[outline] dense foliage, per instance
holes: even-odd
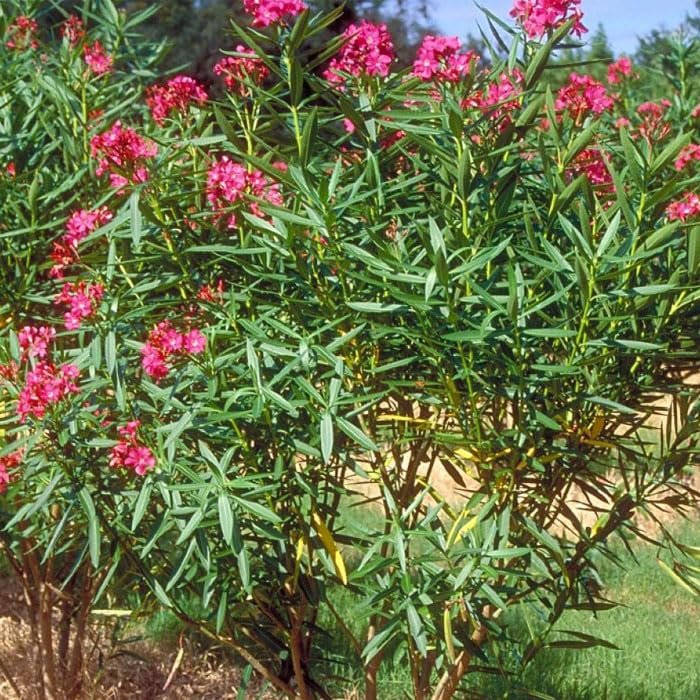
[[[212,69],[223,95],[215,101],[192,76],[157,78],[153,68],[161,50],[134,37],[147,12],[126,16],[108,0],[86,1],[69,18],[42,33],[33,18],[44,3],[15,0],[2,6],[0,137],[0,351],[4,444],[0,452],[0,543],[23,584],[33,616],[38,690],[46,697],[76,697],[85,687],[83,636],[94,603],[106,607],[130,593],[171,610],[195,630],[234,650],[286,697],[328,697],[314,666],[323,655],[326,619],[348,636],[346,662],[363,668],[366,698],[377,698],[377,670],[392,657],[407,660],[416,698],[451,698],[470,672],[500,672],[499,642],[513,635],[508,615],[523,610],[538,621],[517,633],[522,666],[545,647],[583,647],[606,642],[556,625],[566,609],[607,609],[596,583],[596,562],[616,533],[632,546],[641,516],[658,519],[659,509],[680,511],[696,497],[684,477],[697,452],[697,396],[680,378],[697,357],[698,270],[700,266],[698,93],[684,77],[675,91],[652,103],[628,58],[610,64],[602,77],[573,72],[559,90],[548,87],[548,63],[583,25],[579,0],[516,0],[510,24],[491,16],[497,60],[487,69],[453,37],[425,36],[410,67],[397,72],[392,37],[385,26],[363,21],[349,25],[341,37],[325,38],[343,10],[314,14],[299,0],[243,0],[251,24],[231,24],[235,47]],[[698,588],[698,570],[679,556],[698,552],[669,538],[659,519],[660,537],[679,558],[668,572],[685,586]],[[695,66],[692,47],[674,57],[679,76],[690,76]],[[339,597],[355,601],[362,629],[338,610]]]

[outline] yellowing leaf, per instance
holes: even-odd
[[[453,663],[456,657],[455,653],[451,619],[450,607],[446,606],[443,613],[443,624],[445,641],[448,658]]]
[[[600,440],[593,439],[583,438],[582,443],[596,447],[610,450],[616,448],[612,443]]]
[[[605,420],[603,416],[597,416],[593,422],[589,430],[590,436],[595,439],[600,435],[605,424]]]
[[[312,512],[312,523],[318,534],[325,549],[330,556],[335,568],[336,573],[344,585],[348,584],[347,574],[343,558],[330,532],[316,511]]]
[[[463,536],[476,526],[478,520],[478,516],[474,516],[465,522],[465,520],[469,512],[468,510],[464,510],[454,523],[448,535],[447,544],[448,549],[452,546],[457,539]]]

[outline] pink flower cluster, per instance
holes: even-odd
[[[574,159],[570,167],[570,173],[574,176],[584,174],[590,183],[596,190],[599,195],[610,195],[614,194],[614,183],[611,175],[602,156],[600,149],[596,148],[587,148],[580,152]]]
[[[557,110],[568,113],[576,122],[580,122],[591,113],[599,115],[613,107],[614,101],[607,93],[604,85],[590,76],[572,73],[567,84],[559,90],[555,104]]]
[[[25,326],[18,332],[18,342],[21,353],[21,357],[23,361],[34,358],[43,359],[47,356],[49,346],[54,340],[56,336],[56,332],[54,328],[45,326],[36,327],[30,326]]]
[[[121,440],[112,448],[110,458],[110,467],[132,469],[138,476],[144,476],[146,472],[155,467],[156,461],[152,451],[140,442],[137,434],[140,423],[137,419],[117,428]]]
[[[522,85],[524,77],[521,71],[516,68],[511,72],[501,72],[496,82],[490,84],[485,93],[478,93],[464,102],[463,107],[476,107],[491,114],[495,118],[499,118],[519,107],[519,97],[522,92]]]
[[[18,332],[18,341],[21,352],[21,361],[26,362],[35,358],[41,360],[28,370],[18,398],[17,409],[21,422],[25,422],[28,415],[41,419],[50,405],[57,403],[69,394],[77,392],[78,388],[74,381],[79,376],[79,370],[74,364],[68,364],[58,367],[46,360],[49,350],[49,345],[56,337],[55,329],[45,326],[39,327],[25,326]],[[19,370],[18,366],[10,366],[12,377],[2,374],[6,378],[16,380]]]
[[[95,314],[104,294],[104,287],[100,284],[91,284],[81,281],[77,283],[66,282],[53,301],[57,305],[66,305],[70,308],[64,315],[66,329],[73,330],[80,328],[83,319],[89,318]]]
[[[608,84],[615,85],[624,82],[625,78],[632,76],[633,69],[631,60],[627,57],[622,57],[609,65],[607,71]]]
[[[83,58],[89,69],[94,75],[99,76],[111,72],[113,65],[113,57],[105,52],[104,48],[97,39],[93,44],[86,44],[83,49]]]
[[[281,23],[284,19],[298,15],[307,9],[307,5],[301,0],[243,0],[243,6],[245,11],[253,16],[253,26],[260,27],[266,27],[272,24]]]
[[[24,451],[20,449],[8,454],[4,456],[0,456],[0,494],[5,492],[12,477],[10,470],[17,468],[22,462]]]
[[[200,330],[195,328],[182,333],[175,328],[169,321],[165,320],[156,325],[149,333],[147,342],[141,347],[142,365],[144,372],[158,381],[166,377],[170,370],[170,362],[184,355],[191,355],[200,354],[206,349],[206,338]]]
[[[79,376],[79,369],[73,364],[68,364],[58,367],[49,362],[41,361],[27,372],[24,385],[20,392],[17,405],[17,412],[22,423],[29,415],[39,419],[43,418],[48,407],[57,403],[72,393],[77,393],[79,389],[74,380]]]
[[[508,14],[521,24],[529,38],[540,38],[549,32],[555,30],[563,24],[570,20],[574,20],[572,31],[579,36],[588,31],[582,23],[583,14],[579,8],[581,0],[515,0],[513,7]]]
[[[417,52],[413,67],[413,74],[424,81],[453,82],[458,82],[468,74],[472,67],[478,60],[478,56],[472,51],[461,52],[461,43],[456,36],[448,37],[426,35],[423,40]]]
[[[396,57],[393,42],[385,24],[375,24],[363,19],[359,24],[350,24],[343,33],[345,41],[337,56],[333,58],[324,73],[325,79],[334,84],[342,84],[346,82],[346,74],[357,78],[375,76],[386,77]]]
[[[658,143],[671,133],[671,125],[666,117],[666,112],[671,107],[671,103],[668,99],[663,99],[659,102],[645,102],[638,106],[637,110],[637,114],[641,117],[642,121],[638,128],[638,133],[648,144]]]
[[[36,20],[21,14],[8,26],[7,30],[8,38],[5,45],[10,49],[19,51],[38,48],[39,43],[34,34],[38,31],[38,24]]]
[[[679,220],[684,223],[693,218],[700,216],[700,196],[692,192],[688,192],[681,200],[672,203],[667,207],[666,212],[669,221]]]
[[[69,218],[66,225],[66,232],[59,241],[54,242],[51,257],[54,263],[49,273],[51,277],[59,279],[63,277],[65,268],[79,261],[78,244],[92,232],[112,219],[114,215],[107,207],[103,206],[93,210],[76,210]]]
[[[242,56],[226,56],[214,65],[213,70],[214,74],[223,78],[227,89],[244,97],[250,92],[247,83],[261,85],[269,74],[269,70],[263,61],[255,55],[254,51],[242,45],[238,45],[235,50]]]
[[[510,72],[502,72],[495,81],[491,83],[485,91],[478,91],[469,95],[460,102],[463,110],[476,109],[489,116],[491,120],[498,123],[499,132],[507,128],[511,122],[511,118],[514,112],[520,108],[520,97],[523,91],[524,76],[519,69],[515,68]],[[480,136],[474,135],[473,139],[477,144],[480,140]]]
[[[70,15],[67,20],[64,21],[59,30],[60,36],[66,39],[71,47],[77,46],[86,34],[82,20],[76,15]]]
[[[694,144],[690,144],[683,148],[675,162],[675,169],[680,172],[690,165],[693,161],[700,161],[700,145]]]
[[[215,210],[222,210],[248,197],[261,199],[280,207],[283,202],[279,184],[271,182],[260,170],[249,171],[244,165],[231,160],[227,156],[223,156],[219,159],[214,161],[208,172],[207,186],[207,199]],[[262,217],[263,213],[257,201],[249,202],[249,210],[257,216]],[[235,214],[231,214],[228,220],[228,228],[236,227],[237,222]]]
[[[164,86],[151,86],[148,91],[146,102],[156,123],[162,126],[170,112],[186,113],[192,103],[203,104],[208,98],[206,90],[194,79],[188,76],[180,75],[168,81]]]
[[[130,183],[144,182],[148,180],[148,171],[146,167],[146,161],[157,154],[157,146],[143,138],[132,129],[122,127],[121,122],[117,120],[110,129],[93,137],[90,143],[93,157],[99,158],[96,173],[98,177],[108,171],[112,187],[119,189]]]

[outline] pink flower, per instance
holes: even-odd
[[[578,123],[591,113],[598,115],[612,108],[614,102],[608,95],[604,85],[587,75],[572,73],[569,78],[569,83],[560,89],[555,104],[555,108],[560,111],[566,111]]]
[[[615,124],[617,128],[629,127],[631,124],[630,120],[625,117],[621,117],[616,120]]]
[[[426,35],[423,40],[418,50],[413,66],[413,74],[424,81],[457,82],[467,75],[472,67],[478,60],[478,56],[472,51],[460,52],[461,44],[457,37],[439,37],[431,35]]]
[[[5,492],[12,478],[12,474],[8,471],[14,469],[21,465],[23,458],[24,452],[21,448],[4,456],[0,456],[0,494]]]
[[[38,24],[36,20],[21,14],[8,26],[7,31],[8,38],[5,45],[10,49],[19,51],[38,48],[39,43],[34,35],[38,30]]]
[[[700,197],[696,194],[688,191],[680,201],[674,202],[667,207],[666,212],[669,221],[679,220],[684,223],[689,219],[694,218],[700,215]]]
[[[138,475],[143,476],[146,472],[154,467],[156,462],[155,458],[150,449],[144,446],[134,446],[129,448],[124,459],[124,466],[133,469]]]
[[[56,332],[54,328],[45,326],[38,327],[26,326],[18,332],[18,341],[21,352],[21,356],[22,360],[34,358],[43,359],[47,356],[49,344],[53,342],[56,336]]]
[[[78,387],[74,381],[79,375],[79,369],[74,365],[68,364],[58,368],[50,363],[41,361],[26,374],[25,383],[20,392],[17,404],[17,412],[22,423],[29,415],[39,419],[43,418],[48,407],[57,403],[70,394],[78,392]]]
[[[113,218],[113,214],[107,207],[103,206],[95,210],[78,210],[72,213],[66,224],[66,232],[59,241],[54,241],[53,250],[50,256],[54,263],[49,272],[50,277],[58,279],[62,278],[65,268],[79,261],[78,244],[95,230],[102,226]]]
[[[113,214],[105,205],[94,210],[88,210],[84,209],[73,212],[66,223],[66,233],[63,238],[64,243],[75,248],[80,242],[94,231],[108,222],[113,218]]]
[[[80,328],[83,319],[91,318],[96,312],[105,290],[101,284],[87,284],[83,281],[76,283],[67,282],[63,287],[60,293],[56,295],[54,301],[55,305],[69,305],[69,310],[64,314],[65,325],[68,330],[75,330]]]
[[[193,329],[184,335],[183,344],[184,349],[187,353],[194,354],[200,354],[206,349],[206,338],[202,332],[198,329]]]
[[[631,60],[626,57],[621,57],[619,60],[610,64],[607,69],[608,83],[612,85],[622,83],[626,77],[631,76],[633,69]]]
[[[571,19],[574,20],[572,31],[580,36],[588,30],[582,23],[583,14],[579,8],[581,0],[515,0],[513,7],[509,14],[522,26],[529,38],[539,38],[556,29]]]
[[[93,74],[97,76],[103,75],[110,72],[113,66],[113,58],[106,53],[100,42],[96,40],[93,44],[86,44],[83,49],[83,57],[88,67]]]
[[[173,111],[185,114],[192,103],[203,104],[208,98],[206,91],[197,81],[187,76],[181,75],[175,77],[162,86],[151,86],[148,90],[146,102],[150,109],[154,120],[159,125],[163,125],[167,116]]]
[[[281,23],[284,18],[296,16],[304,11],[307,7],[305,3],[300,0],[243,0],[244,10],[248,13],[253,15],[253,26],[260,27],[264,27],[274,24]]]
[[[148,342],[141,348],[142,360],[142,366],[145,372],[157,381],[163,379],[168,375],[170,368],[166,361],[167,355],[160,349],[155,347]]]
[[[385,24],[375,24],[364,19],[358,24],[350,24],[342,34],[346,40],[336,57],[332,59],[324,74],[325,79],[332,83],[341,84],[345,83],[347,79],[344,74],[348,74],[357,78],[377,76],[386,77],[396,57],[391,36],[387,29]]]
[[[146,168],[146,161],[156,155],[157,151],[156,145],[140,136],[132,128],[123,128],[120,121],[116,121],[110,129],[93,137],[90,142],[92,155],[99,158],[96,173],[99,177],[107,171],[110,175],[110,180],[113,187],[120,188],[129,183],[136,183],[148,181],[148,172]]]
[[[213,70],[214,74],[223,78],[227,89],[242,96],[249,94],[249,84],[261,85],[269,74],[269,70],[263,61],[257,57],[254,51],[242,45],[238,45],[235,50],[242,56],[226,56],[214,65]]]
[[[75,47],[84,38],[86,34],[82,20],[77,15],[71,15],[62,24],[59,31],[61,37],[65,38],[71,47]]]
[[[683,148],[676,161],[675,162],[675,169],[679,172],[683,170],[694,161],[700,161],[700,145],[694,144],[690,144]]]
[[[138,441],[137,433],[141,423],[136,420],[128,423],[124,426],[117,428],[121,438],[117,445],[112,448],[110,456],[110,466],[112,467],[132,469],[138,476],[144,476],[146,472],[155,467],[156,461],[152,451]]]
[[[158,323],[149,333],[148,338],[141,349],[143,370],[156,381],[159,381],[167,376],[170,370],[170,362],[188,354],[200,354],[206,348],[206,337],[199,329],[190,329],[184,333],[180,333],[168,320]]]
[[[215,210],[223,210],[234,204],[251,197],[264,200],[279,207],[283,202],[279,184],[271,181],[259,170],[248,171],[244,165],[231,160],[226,155],[215,161],[208,171],[206,192],[208,201]],[[254,201],[248,203],[249,210],[257,216],[262,217],[263,213],[258,203]],[[236,227],[236,219],[235,214],[231,214],[228,219],[228,228]]]

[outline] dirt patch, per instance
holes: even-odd
[[[194,698],[201,700],[233,700],[238,698],[242,682],[242,667],[233,658],[218,650],[208,649],[189,640],[179,641],[111,639],[112,625],[96,621],[91,625],[86,653],[88,671],[84,680],[83,698],[98,700],[148,700],[155,699],[182,700]],[[0,659],[5,669],[9,673],[23,700],[33,700],[38,697],[33,681],[31,633],[20,588],[11,577],[1,577],[0,582]],[[261,694],[262,684],[253,678],[244,697],[271,700],[279,696],[270,690]],[[0,699],[9,700],[19,697],[0,668]],[[181,649],[181,661],[172,672]]]

